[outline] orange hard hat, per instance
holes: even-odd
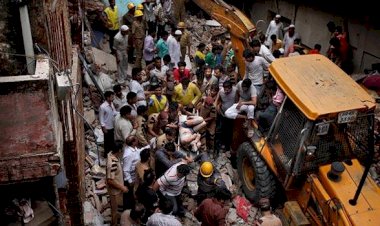
[[[200,173],[203,177],[207,178],[211,176],[213,173],[213,168],[214,168],[212,163],[210,161],[206,161],[202,163],[200,167]]]
[[[181,21],[181,23],[180,21],[177,25],[177,28],[182,28],[180,29],[186,28],[186,24],[185,23]]]
[[[136,10],[134,14],[134,17],[138,17],[143,16],[143,12],[140,10]]]
[[[129,10],[135,8],[135,5],[131,2],[127,4],[127,7]]]

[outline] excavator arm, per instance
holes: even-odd
[[[237,8],[226,3],[222,0],[192,0],[196,4],[224,27],[225,27],[231,36],[232,47],[235,52],[235,60],[238,68],[239,76],[242,77],[245,75],[245,64],[243,54],[244,49],[248,47],[248,41],[250,34],[256,30],[255,26],[246,15],[239,10]]]

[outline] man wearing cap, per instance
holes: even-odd
[[[114,40],[114,45],[113,47],[116,53],[116,60],[118,67],[118,82],[120,83],[124,83],[126,79],[128,80],[131,78],[127,78],[128,62],[128,53],[127,55],[128,49],[128,39],[129,27],[126,25],[122,25],[119,32],[115,35]]]
[[[224,188],[226,187],[224,182],[219,172],[214,166],[214,165],[211,161],[210,157],[205,153],[201,153],[203,154],[200,154],[194,158],[194,162],[200,161],[200,166],[198,175],[197,180],[198,187],[197,198],[197,203],[200,204],[204,199],[209,198],[213,196],[213,191],[214,193],[217,188]]]
[[[288,27],[288,29],[284,36],[283,42],[284,56],[288,56],[289,55],[290,45],[291,47],[294,43],[294,40],[299,39],[301,39],[301,36],[296,32],[295,31],[295,26],[296,25],[292,24]]]
[[[272,213],[269,199],[267,198],[261,198],[259,202],[259,208],[261,212],[262,217],[261,217],[256,221],[254,223],[255,226],[282,226],[282,222],[281,221],[277,216]]]
[[[174,37],[172,36],[168,38],[167,42],[170,58],[171,56],[171,64],[174,66],[172,67],[176,67],[178,66],[178,62],[180,62],[181,55],[180,42],[179,43],[182,33],[180,30],[176,30],[174,33]]]
[[[181,61],[185,61],[185,58],[187,54],[190,58],[190,56],[191,38],[190,33],[186,28],[186,24],[182,21],[178,23],[177,27],[182,33],[180,41],[181,55]]]
[[[145,26],[143,22],[143,12],[140,10],[135,10],[134,18],[135,18],[134,22],[132,24],[132,33],[134,40],[134,46],[135,50],[136,58],[134,66],[135,67],[141,68],[142,67],[141,63],[143,55],[143,47],[145,36]]]
[[[281,17],[278,13],[275,17],[269,24],[265,35],[266,39],[266,45],[270,46],[271,39],[270,41],[271,34],[272,35],[274,34],[278,37],[276,38],[282,39],[283,35],[283,29],[284,31],[283,24],[280,20]]]
[[[122,17],[122,21],[124,25],[126,25],[131,28],[134,20],[135,6],[132,2],[131,2],[127,4],[128,12]],[[133,55],[134,51],[133,44],[133,39],[132,35],[129,35],[128,44],[129,48],[128,49],[128,62],[131,63],[135,61],[133,61],[134,57]]]

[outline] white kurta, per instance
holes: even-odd
[[[181,54],[180,47],[180,43],[171,35],[170,35],[167,40],[167,42],[170,58],[171,56],[171,63],[174,64],[174,67],[177,68],[178,63],[180,60]]]
[[[117,58],[118,60],[119,58],[118,69],[118,78],[119,82],[124,82],[126,78],[127,80],[128,60],[127,50],[128,46],[128,35],[122,35],[120,31],[115,35],[114,40],[114,44],[113,48],[116,50]]]

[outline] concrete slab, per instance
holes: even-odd
[[[58,115],[52,99],[54,95],[52,85],[47,76],[50,70],[49,63],[46,59],[38,59],[36,66],[36,74],[32,76],[15,76],[3,77],[0,81],[0,122],[0,126],[2,134],[0,137],[0,182],[17,181],[17,180],[37,178],[56,175],[59,168],[59,159],[58,155],[60,135],[58,121]]]
[[[92,47],[92,49],[94,56],[94,60],[96,64],[100,65],[108,71],[113,72],[117,71],[116,57],[111,54],[109,54],[99,49]]]

